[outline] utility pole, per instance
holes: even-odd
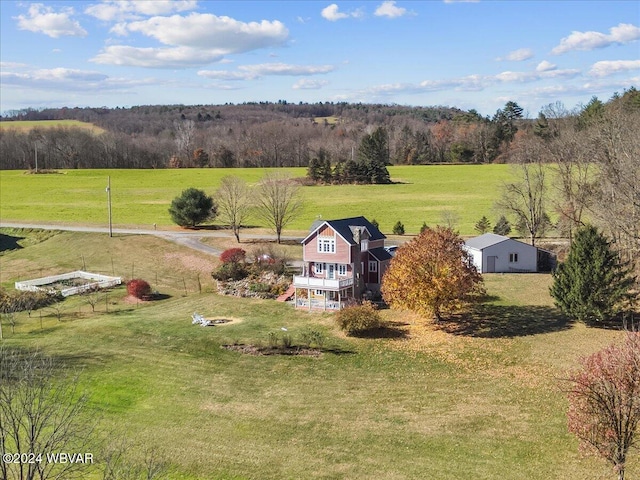
[[[38,171],[38,152],[37,141],[34,145],[35,149],[35,172],[37,175]]]
[[[110,176],[108,176],[108,182],[106,190],[108,198],[108,212],[109,232],[109,236],[112,237],[113,236],[112,231],[112,218],[111,197]]]

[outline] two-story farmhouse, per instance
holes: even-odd
[[[344,219],[314,222],[307,237],[303,241],[303,270],[301,275],[294,276],[295,298],[296,308],[339,310],[351,300],[360,299],[365,292],[375,293],[380,291],[382,277],[388,266],[391,256],[384,248],[385,237],[378,228],[362,216]]]

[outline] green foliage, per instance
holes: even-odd
[[[428,223],[424,222],[423,223],[420,229],[420,233],[423,233],[424,231],[429,229],[430,227],[426,224]]]
[[[174,198],[169,209],[169,213],[174,223],[184,227],[193,227],[208,220],[215,218],[217,211],[217,207],[212,198],[203,191],[195,188],[188,188],[182,192],[179,197]]]
[[[363,302],[363,304],[346,307],[337,313],[335,319],[337,324],[340,329],[349,335],[356,335],[371,330],[379,328],[382,324],[382,320],[379,313],[372,303],[368,302]]]
[[[397,221],[393,228],[392,232],[396,235],[404,235],[405,233],[405,229],[404,225],[401,221]]]
[[[486,216],[483,216],[475,225],[474,229],[480,234],[482,234],[486,233],[490,231],[491,224],[489,220],[488,220]]]
[[[510,223],[504,215],[501,215],[498,221],[493,229],[493,233],[500,235],[507,236],[511,233],[511,228]]]
[[[376,219],[372,219],[371,222],[371,224],[375,226],[375,227],[379,229],[379,224]]]
[[[212,277],[217,280],[222,281],[235,281],[240,280],[247,277],[249,273],[248,270],[244,264],[237,262],[231,262],[227,263],[224,263],[216,270],[212,273]]]
[[[631,277],[629,268],[622,264],[616,252],[612,250],[609,242],[594,226],[587,226],[578,230],[565,262],[561,263],[553,274],[554,282],[550,290],[556,305],[567,315],[574,319],[590,323],[599,322],[610,319],[621,310],[624,302],[630,295],[630,289],[635,279]]]

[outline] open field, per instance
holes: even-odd
[[[45,129],[61,127],[70,128],[80,128],[88,130],[94,133],[100,133],[104,131],[103,129],[94,125],[93,124],[76,120],[40,120],[38,121],[6,121],[0,122],[0,131],[10,130],[14,130],[22,132],[29,131],[35,129]]]
[[[0,171],[0,216],[4,221],[45,222],[49,223],[105,225],[107,221],[107,197],[105,191],[107,176],[111,176],[113,216],[114,225],[137,225],[170,227],[172,224],[167,210],[172,200],[185,188],[197,187],[213,195],[224,175],[236,175],[255,185],[265,173],[266,169],[172,169],[168,170],[72,170],[46,175],[26,175],[21,171]],[[431,225],[442,223],[442,212],[451,210],[458,219],[457,227],[463,235],[472,235],[475,222],[485,215],[495,223],[496,215],[492,209],[502,183],[510,178],[509,166],[505,165],[483,165],[455,166],[398,166],[389,168],[393,180],[398,183],[387,185],[310,186],[301,188],[305,203],[304,213],[287,228],[292,231],[305,232],[313,221],[320,216],[326,219],[363,215],[378,221],[383,232],[389,234],[398,219],[404,223],[407,234],[417,233],[424,221]],[[294,176],[305,176],[306,170],[302,168],[284,169]]]
[[[612,479],[612,471],[602,461],[580,457],[575,439],[567,433],[562,379],[580,355],[591,353],[621,336],[618,331],[593,329],[568,322],[557,314],[548,295],[549,275],[489,275],[486,279],[490,302],[438,326],[409,315],[385,309],[382,314],[393,324],[376,338],[346,338],[334,328],[331,315],[302,313],[275,301],[228,298],[213,294],[202,276],[203,292],[181,290],[181,277],[192,278],[212,260],[156,238],[122,235],[109,240],[105,235],[11,230],[3,229],[3,248],[18,243],[24,247],[0,254],[0,280],[4,286],[30,275],[77,268],[84,260],[88,270],[128,276],[129,271],[156,284],[167,299],[136,305],[124,302],[124,288],[110,291],[107,303],[93,313],[81,297],[66,299],[61,323],[48,308],[40,312],[19,315],[15,335],[5,326],[6,345],[39,348],[82,370],[81,386],[91,393],[90,414],[100,419],[98,436],[117,430],[156,450],[172,465],[170,478],[193,479],[491,479]],[[321,358],[286,356],[249,356],[219,348],[223,343],[267,344],[269,332],[279,332],[284,325],[296,340],[305,328],[320,330],[327,336]],[[193,311],[209,316],[242,320],[230,325],[205,328],[190,325]],[[629,463],[628,478],[640,476],[640,461],[636,455]]]

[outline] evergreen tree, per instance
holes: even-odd
[[[366,183],[383,184],[390,183],[390,176],[386,166],[389,162],[388,134],[384,127],[379,127],[369,135],[365,135],[360,144],[358,152],[358,163],[361,168],[359,181]]]
[[[405,228],[401,221],[398,221],[394,226],[392,232],[396,235],[404,235],[405,233]]]
[[[510,222],[508,221],[504,215],[502,215],[496,224],[493,229],[493,233],[500,235],[506,236],[510,234],[511,230]]]
[[[169,213],[173,221],[177,224],[183,227],[193,227],[207,220],[213,219],[217,214],[217,207],[212,198],[203,191],[195,188],[188,188],[182,192],[179,197],[174,198],[169,209]]]
[[[379,229],[379,224],[376,219],[372,219],[370,223],[375,226],[375,227]]]
[[[635,280],[630,274],[630,269],[621,262],[617,253],[613,251],[607,239],[593,226],[587,226],[578,230],[565,262],[561,263],[553,274],[554,282],[550,289],[550,293],[558,307],[571,318],[589,323],[598,322],[610,319],[619,311],[625,299],[630,298],[630,289]]]
[[[317,183],[321,178],[320,171],[320,163],[319,159],[314,157],[310,160],[307,172],[307,177]]]
[[[482,234],[486,233],[490,231],[491,224],[489,220],[488,220],[486,216],[483,216],[475,225],[474,229],[479,233]]]
[[[420,233],[422,233],[430,228],[426,223],[426,222],[423,221],[423,223],[420,229]]]
[[[535,135],[545,140],[549,140],[552,136],[548,120],[544,113],[540,112],[536,121],[533,131]]]

